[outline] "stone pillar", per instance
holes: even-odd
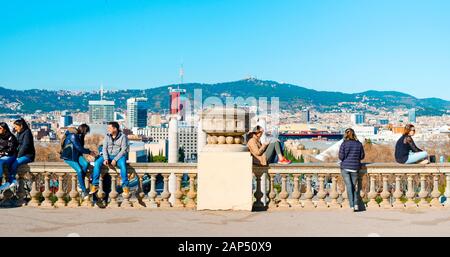
[[[178,122],[177,115],[171,115],[169,118],[168,141],[168,163],[177,163],[178,161]],[[170,195],[169,201],[172,205],[174,204],[176,187],[176,177],[174,173],[172,172],[169,177],[169,181],[168,188]]]
[[[242,135],[249,131],[250,124],[249,113],[247,110],[238,108],[214,108],[202,110],[202,123],[203,129],[207,134],[207,144],[199,154],[198,165],[197,210],[242,210],[251,211],[253,203],[252,190],[253,167],[252,158],[247,148],[244,144]]]
[[[197,153],[200,153],[205,145],[207,144],[207,135],[203,130],[203,128],[200,117],[198,118],[197,131]]]

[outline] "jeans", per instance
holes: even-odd
[[[16,158],[15,156],[2,156],[4,157],[0,157],[0,180],[3,176],[4,170],[4,165],[6,164],[8,168],[9,173],[11,173],[11,165],[15,162]]]
[[[411,164],[416,163],[425,159],[428,157],[428,153],[426,151],[416,152],[411,152],[410,150],[409,155],[407,161],[406,160],[405,164]]]
[[[16,176],[18,167],[24,164],[26,164],[32,162],[32,161],[29,157],[25,156],[23,156],[18,158],[12,163],[8,178],[8,182],[11,183],[16,182]]]
[[[79,187],[81,188],[82,192],[86,193],[87,192],[85,184],[85,179],[89,164],[89,162],[82,156],[80,156],[78,160],[79,161],[65,160],[65,161],[68,165],[76,171],[78,180]]]
[[[283,154],[281,150],[281,147],[280,142],[271,142],[267,147],[265,153],[267,160],[270,163],[275,162],[275,157],[276,157]]]
[[[128,187],[129,182],[128,180],[126,162],[126,158],[127,157],[123,156],[117,161],[116,165],[119,166],[122,183],[122,187]],[[93,174],[92,183],[95,187],[99,185],[99,181],[102,165],[103,167],[104,157],[100,156],[95,162],[94,166],[94,170]],[[109,162],[111,162],[115,157],[116,156],[109,156]]]
[[[357,172],[351,172],[344,170],[346,169],[341,169],[341,174],[343,177],[346,188],[349,204],[351,208],[357,205],[359,206],[360,200],[360,191],[361,179],[359,176],[359,171]]]

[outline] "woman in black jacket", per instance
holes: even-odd
[[[362,143],[358,141],[358,140],[353,129],[349,128],[345,130],[344,140],[340,147],[339,154],[339,158],[341,161],[340,168],[341,166],[341,173],[343,177],[345,184],[349,202],[350,208],[354,211],[359,211],[360,198],[361,180],[359,176],[359,172],[361,168],[361,160],[364,159],[365,155],[364,149]]]
[[[14,125],[14,131],[18,134],[16,134],[18,142],[18,148],[17,159],[12,163],[11,167],[11,171],[9,172],[8,181],[10,184],[10,188],[18,185],[16,180],[16,176],[19,165],[20,166],[34,161],[35,157],[35,150],[32,132],[29,127],[25,120],[22,118],[17,120],[13,123]]]
[[[17,148],[18,144],[17,139],[11,132],[8,125],[4,122],[0,122],[0,178],[2,178],[4,170],[4,165],[8,165],[7,166],[10,171],[12,163],[16,160],[17,154]],[[10,182],[7,182],[0,187],[0,191],[10,188]]]
[[[398,163],[410,164],[417,163],[425,164],[429,163],[428,156],[427,152],[420,149],[416,146],[412,137],[415,133],[415,127],[411,124],[407,124],[404,129],[403,135],[399,139],[396,144],[395,151],[395,158]]]

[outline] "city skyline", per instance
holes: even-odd
[[[447,88],[450,81],[449,35],[450,21],[445,12],[450,6],[450,2],[434,0],[425,3],[417,1],[379,1],[375,3],[348,1],[285,1],[277,6],[265,1],[247,1],[243,3],[230,1],[154,1],[147,3],[138,1],[126,2],[97,1],[64,3],[50,1],[43,3],[23,3],[0,1],[4,12],[0,19],[0,86],[17,89],[43,88],[48,89],[95,89],[102,83],[113,89],[124,88],[141,89],[179,83],[178,73],[180,66],[185,65],[184,83],[214,83],[239,80],[250,76],[298,85],[323,91],[337,91],[349,93],[361,92],[368,89],[379,90],[393,90],[408,93],[418,98],[437,97],[450,100]]]

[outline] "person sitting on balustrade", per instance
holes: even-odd
[[[7,166],[8,170],[10,170],[12,165],[17,157],[17,151],[18,143],[17,139],[14,134],[10,131],[9,126],[4,122],[0,122],[0,179],[2,179],[4,171],[4,166]],[[10,182],[7,182],[0,187],[0,191],[6,190],[10,188]]]
[[[411,124],[407,124],[404,129],[403,135],[399,138],[396,144],[395,149],[395,158],[398,163],[407,164],[419,163],[422,164],[428,164],[429,162],[428,157],[428,153],[418,148],[414,142],[413,138],[411,137],[415,135],[415,127]]]
[[[279,141],[269,142],[263,143],[262,144],[260,140],[264,132],[263,128],[258,125],[248,134],[248,138],[247,145],[251,154],[253,158],[253,163],[264,166],[270,163],[274,162],[275,156],[278,156],[278,164],[289,164],[292,162],[285,158],[281,149],[281,145]]]
[[[117,122],[113,121],[108,123],[108,133],[104,139],[102,151],[102,155],[95,161],[94,165],[94,169],[92,183],[91,187],[90,194],[95,194],[98,190],[99,182],[101,171],[102,165],[109,166],[119,166],[122,183],[122,189],[125,194],[129,194],[129,179],[128,179],[126,162],[127,156],[129,150],[129,146],[128,137],[120,130],[120,126]]]
[[[82,124],[75,128],[68,128],[61,140],[61,158],[72,168],[76,171],[78,180],[78,184],[81,190],[81,197],[84,199],[88,199],[88,193],[85,184],[85,179],[87,171],[89,166],[89,162],[84,158],[83,154],[88,154],[96,158],[97,153],[88,149],[84,147],[85,136],[90,132],[90,127],[86,124]]]

